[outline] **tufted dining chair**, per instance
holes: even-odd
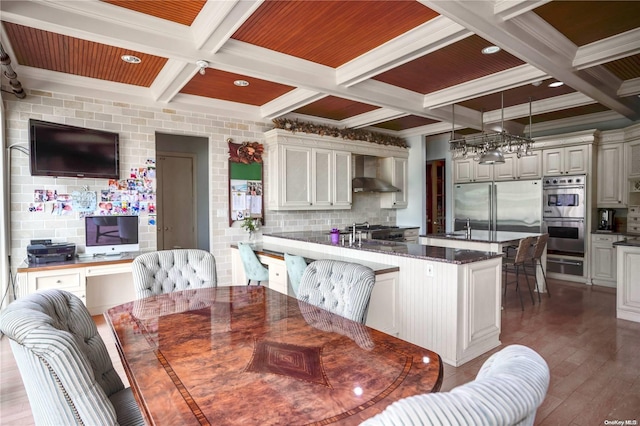
[[[36,425],[70,425],[74,424],[95,425],[144,425],[144,421],[130,388],[126,388],[113,366],[105,345],[89,312],[79,297],[62,290],[52,289],[24,296],[10,304],[0,316],[0,329],[8,338],[26,390]]]
[[[142,299],[150,296],[190,289],[213,287],[217,285],[215,258],[209,251],[197,249],[174,249],[151,252],[139,255],[132,261],[132,269],[134,286],[137,299]]]
[[[537,408],[542,404],[548,389],[550,378],[549,368],[545,360],[536,352],[530,348],[520,345],[510,345],[492,355],[485,361],[474,380],[446,392],[423,394],[404,398],[390,405],[381,413],[360,424],[364,426],[417,425],[513,425],[526,426],[533,425]]]
[[[305,270],[298,289],[298,299],[362,324],[365,324],[370,299],[375,281],[375,274],[371,268],[355,263],[324,259],[315,261],[309,264]]]

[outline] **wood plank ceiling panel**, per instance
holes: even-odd
[[[157,76],[166,63],[167,59],[149,54],[93,42],[11,23],[3,22],[6,32],[14,51],[17,62],[21,65],[103,80],[146,87],[150,87]],[[138,64],[126,63],[121,59],[121,55],[135,55],[143,61]]]
[[[256,11],[233,35],[234,39],[335,68],[400,35],[436,17],[437,13],[415,1],[338,1],[264,1]]]
[[[640,1],[635,0],[629,1],[552,1],[537,8],[533,11],[545,20],[571,41],[579,47],[638,27],[640,18]]]
[[[295,110],[294,113],[302,114],[330,119],[340,121],[351,117],[378,109],[379,107],[350,100],[333,96],[328,96],[317,101],[311,103]]]
[[[573,117],[583,115],[609,111],[608,108],[600,104],[591,104],[579,107],[572,108],[541,114],[533,115],[531,120],[533,124]],[[525,125],[529,125],[529,116],[513,120],[512,121]],[[535,133],[535,126],[533,126],[533,130]]]
[[[410,129],[431,124],[437,123],[437,120],[433,120],[428,118],[411,115],[406,116],[391,120],[376,124],[373,127],[395,131],[401,131]]]
[[[485,55],[480,52],[484,48],[492,44],[475,34],[462,40],[390,70],[375,77],[374,79],[383,82],[419,93],[426,94],[471,80],[486,76],[524,64],[521,60],[503,50],[491,55]]]
[[[604,64],[602,65],[617,77],[623,81],[632,79],[636,78],[640,78],[640,54],[635,55],[624,58]]]
[[[529,103],[529,97],[533,101],[540,100],[575,92],[575,90],[566,85],[554,88],[547,86],[556,79],[546,79],[538,86],[534,86],[530,84],[511,89],[504,92],[504,108],[511,106]],[[479,111],[489,111],[502,109],[502,98],[501,93],[494,93],[492,94],[460,102],[459,105]]]
[[[260,106],[294,89],[294,87],[247,76],[237,74],[214,69],[208,68],[205,75],[197,74],[182,88],[181,93],[207,97],[248,104],[256,106]],[[239,87],[233,83],[237,80],[244,80],[250,84],[245,87]]]
[[[206,3],[206,0],[112,0],[102,0],[103,2],[152,16],[184,25],[190,26],[198,15]]]

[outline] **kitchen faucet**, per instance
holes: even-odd
[[[359,226],[366,226],[368,230],[370,226],[371,225],[367,222],[369,221],[366,221],[362,223],[355,223],[354,221],[352,228],[352,240],[354,244],[356,240],[356,227]]]

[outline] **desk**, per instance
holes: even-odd
[[[149,424],[181,425],[212,424],[218,425],[323,424],[338,422],[342,425],[357,424],[381,411],[392,402],[407,396],[438,391],[442,383],[443,367],[438,354],[328,312],[263,286],[232,286],[176,292],[135,301],[109,309],[105,317],[114,334],[117,347],[136,398]]]
[[[64,262],[55,262],[44,264],[32,264],[24,263],[17,268],[18,297],[45,289],[55,288],[65,290],[73,293],[83,301],[92,315],[102,314],[107,308],[135,298],[135,294],[131,271],[131,264],[134,258],[141,253],[136,252],[124,254],[120,256],[77,258]]]

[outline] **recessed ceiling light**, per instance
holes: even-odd
[[[493,45],[494,46],[489,46],[482,49],[482,53],[485,54],[493,54],[498,52],[502,49],[500,47]]]
[[[249,82],[245,80],[235,80],[234,83],[234,85],[241,87],[245,87],[249,85]]]
[[[549,87],[555,88],[564,85],[564,83],[559,81],[555,81],[557,82],[553,82],[549,84]]]
[[[133,55],[122,55],[121,58],[123,61],[128,63],[135,64],[141,63],[141,59]]]

